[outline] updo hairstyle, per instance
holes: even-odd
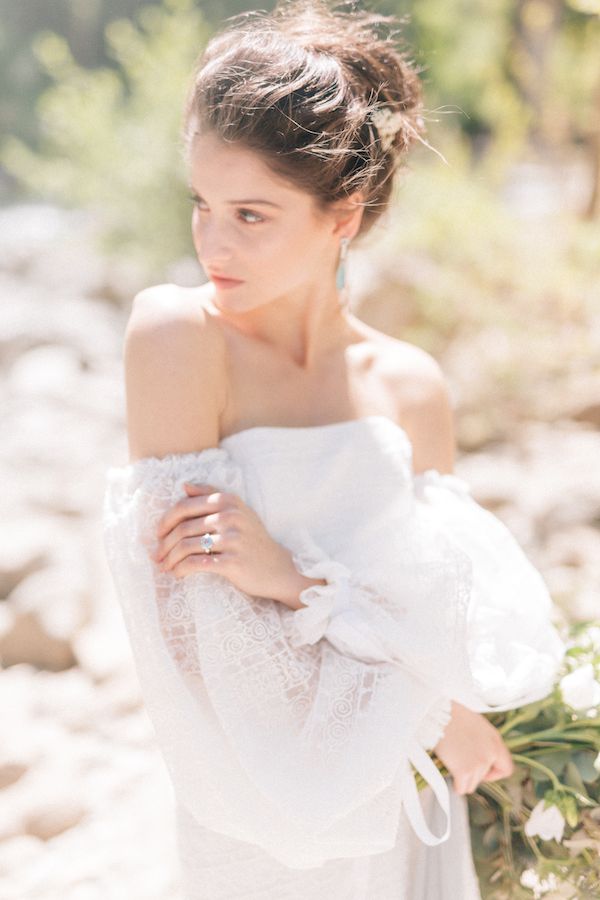
[[[225,28],[210,40],[197,61],[184,110],[183,127],[184,154],[188,162],[194,133],[210,131],[226,142],[234,142],[260,154],[271,171],[314,196],[320,210],[360,189],[364,193],[364,210],[358,235],[365,234],[389,205],[393,176],[413,142],[424,132],[421,83],[416,68],[393,42],[398,21],[393,17],[355,8],[355,0],[330,5],[324,0],[282,0],[271,13],[258,9],[230,17]]]

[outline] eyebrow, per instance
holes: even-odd
[[[282,209],[281,206],[271,201],[255,198],[250,199],[230,200],[225,202],[231,205],[241,205],[246,204],[261,205],[265,205],[273,207],[278,209]],[[201,196],[201,194],[195,190],[191,185],[190,189],[195,191],[198,196]]]
[[[232,205],[249,204],[262,205],[266,205],[280,209],[283,208],[275,203],[270,201],[258,199],[242,199],[240,200],[231,200],[226,202]]]

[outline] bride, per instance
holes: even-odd
[[[348,310],[345,262],[348,245],[369,231],[389,204],[394,172],[422,132],[420,84],[416,69],[380,28],[395,21],[372,12],[335,10],[319,0],[290,0],[273,11],[239,15],[210,41],[197,65],[185,112],[184,138],[193,204],[192,229],[196,252],[209,280],[199,288],[152,286],[135,297],[125,337],[125,379],[130,460],[107,472],[104,517],[106,551],[129,634],[143,694],[174,787],[184,896],[189,900],[285,900],[475,900],[480,897],[470,850],[466,798],[481,781],[505,778],[512,772],[511,754],[483,712],[517,706],[548,694],[564,649],[551,623],[551,602],[544,583],[504,525],[471,497],[466,483],[452,474],[455,446],[449,390],[439,364],[422,349],[368,327]],[[434,752],[452,775],[443,780],[428,751]],[[417,793],[412,767],[420,771],[428,786]]]

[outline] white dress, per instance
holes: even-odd
[[[474,501],[464,480],[432,470],[414,475],[411,443],[405,430],[385,416],[375,415],[326,425],[302,427],[256,426],[228,436],[216,448],[140,460],[108,469],[104,508],[105,548],[129,635],[145,702],[173,784],[185,900],[477,900],[480,896],[472,862],[465,797],[457,795],[426,753],[438,742],[449,719],[451,698],[479,712],[511,708],[541,698],[550,691],[565,649],[551,622],[551,600],[545,583],[502,521]],[[205,571],[182,578],[160,571],[148,554],[157,546],[156,525],[164,511],[185,495],[183,481],[206,483],[238,495],[257,513],[270,535],[291,550],[299,571],[329,583],[308,587],[300,597],[307,607],[294,611],[278,602],[241,593],[225,576]],[[411,763],[430,785],[417,792]]]

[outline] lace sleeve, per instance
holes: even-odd
[[[348,655],[325,639],[300,645],[290,639],[288,608],[272,600],[250,596],[234,587],[225,576],[205,571],[176,579],[171,572],[161,572],[149,554],[156,546],[156,526],[163,512],[185,494],[183,481],[204,481],[247,499],[243,473],[224,448],[213,448],[198,452],[143,459],[107,472],[103,522],[106,553],[128,631],[144,700],[179,801],[206,827],[260,846],[289,867],[313,867],[333,858],[382,852],[395,846],[399,818],[405,812],[421,839],[431,844],[445,840],[450,832],[448,787],[424,750],[444,726],[450,710],[437,689],[395,663]],[[411,763],[428,779],[446,816],[446,829],[442,835],[433,835],[424,821],[411,770]]]

